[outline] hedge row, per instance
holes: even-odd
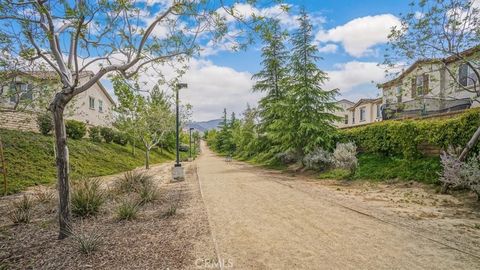
[[[448,119],[431,119],[415,120],[393,121],[386,121],[380,122],[366,126],[342,130],[339,133],[340,136],[339,141],[354,141],[363,152],[378,153],[388,155],[402,155],[406,158],[412,158],[420,155],[418,148],[419,144],[426,143],[446,150],[447,146],[464,147],[480,125],[480,109],[471,109],[461,114]],[[478,142],[473,151],[479,152],[480,147]]]

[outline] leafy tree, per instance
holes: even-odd
[[[480,92],[480,51],[480,6],[477,1],[465,0],[416,0],[411,2],[411,11],[401,17],[401,26],[393,28],[389,37],[389,47],[386,53],[385,63],[393,68],[400,62],[410,64],[415,61],[429,59],[432,64],[438,65],[446,70],[453,83],[452,88],[460,88],[474,94],[471,102],[479,102]],[[470,150],[476,143],[480,136],[480,126],[460,155],[460,160],[465,160]],[[460,65],[466,71],[468,84],[459,80]],[[458,60],[458,65],[450,65],[443,59],[450,58]],[[470,54],[462,54],[465,50],[470,50]],[[464,85],[474,85],[471,88]]]
[[[116,126],[123,132],[129,134],[133,141],[141,141],[146,150],[145,155],[145,167],[149,170],[149,157],[151,149],[164,142],[173,131],[175,126],[175,118],[171,107],[171,103],[168,96],[156,86],[149,92],[147,98],[141,95],[139,89],[131,86],[124,80],[118,78],[114,80],[114,91],[118,98],[117,115]]]
[[[244,3],[255,4],[256,0],[230,1],[231,6],[225,6],[223,2],[175,0],[171,1],[163,1],[159,12],[149,20],[145,19],[144,13],[149,6],[136,1],[113,1],[81,0],[69,1],[47,0],[31,1],[3,0],[0,5],[0,52],[0,68],[5,71],[24,72],[30,70],[52,72],[59,83],[58,89],[50,103],[49,108],[53,115],[56,146],[56,158],[59,198],[59,239],[68,237],[71,226],[69,163],[66,133],[64,121],[64,109],[75,97],[84,92],[108,74],[116,73],[126,78],[132,78],[147,68],[166,62],[180,62],[199,50],[198,36],[202,36],[203,40],[220,41],[233,27],[238,34],[232,40],[237,48],[251,41],[252,29],[259,29],[262,18],[248,14],[241,17],[235,7]],[[166,36],[155,34],[158,26],[165,27]],[[227,16],[233,19],[227,26]],[[96,71],[88,72],[89,68]]]
[[[140,111],[145,107],[145,100],[139,93],[138,84],[132,85],[128,84],[126,80],[118,76],[112,78],[114,93],[118,100],[115,110],[117,112],[115,126],[129,137],[132,147],[133,155],[135,155],[135,146],[138,138],[137,133],[137,129]]]
[[[328,80],[327,74],[318,68],[316,62],[320,59],[317,48],[314,44],[314,37],[312,31],[312,25],[306,11],[302,10],[298,20],[300,26],[292,35],[291,42],[293,46],[292,53],[289,64],[290,73],[288,79],[288,88],[285,99],[280,108],[283,113],[282,117],[274,123],[272,138],[281,145],[282,150],[292,149],[298,152],[302,156],[318,147],[327,148],[331,148],[333,143],[333,137],[336,130],[332,123],[339,118],[332,113],[336,108],[334,98],[338,92],[337,90],[323,90],[322,86],[326,80]]]
[[[175,127],[175,117],[173,111],[171,110],[171,106],[165,93],[160,91],[157,88],[152,91],[144,104],[144,107],[140,110],[137,128],[137,133],[145,148],[145,168],[150,169],[149,158],[150,152],[153,147],[155,147],[163,141],[169,133],[173,132]]]

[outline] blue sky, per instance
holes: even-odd
[[[284,2],[291,5],[291,12],[287,14],[277,14],[271,11],[276,4],[261,6],[256,8],[243,6],[238,10],[245,10],[245,15],[249,12],[258,13],[280,18],[287,30],[294,31],[294,22],[300,6],[304,6],[311,15],[314,25],[317,44],[321,52],[322,60],[318,62],[319,67],[327,72],[331,79],[324,87],[329,88],[339,88],[342,94],[338,99],[345,98],[355,101],[361,98],[373,98],[379,96],[379,92],[375,85],[385,80],[384,70],[376,65],[383,61],[383,53],[390,27],[399,24],[399,14],[409,11],[409,1],[391,0],[347,0],[337,1],[331,0],[305,1],[295,1],[291,0]],[[184,100],[193,105],[193,119],[197,121],[218,118],[225,106],[231,112],[242,113],[247,103],[254,105],[261,95],[250,91],[253,83],[249,78],[260,69],[260,44],[254,44],[245,51],[230,51],[226,49],[216,49],[208,48],[208,52],[193,60],[191,69],[186,75],[184,79],[191,87],[183,92]]]

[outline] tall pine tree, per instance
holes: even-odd
[[[302,9],[299,19],[299,27],[293,34],[291,39],[292,47],[292,54],[290,58],[289,66],[290,72],[288,80],[288,90],[286,94],[285,102],[282,106],[283,116],[275,125],[275,129],[274,139],[279,142],[283,150],[292,149],[298,152],[302,156],[318,147],[327,148],[331,147],[333,142],[333,136],[336,131],[333,122],[339,118],[333,114],[336,107],[334,98],[338,94],[338,90],[325,90],[321,88],[328,79],[327,74],[318,68],[317,61],[321,59],[318,55],[318,50],[314,43],[314,37],[312,33],[312,25],[306,12]]]
[[[262,49],[262,70],[255,74],[253,78],[256,82],[253,88],[254,91],[263,92],[267,94],[259,102],[259,109],[262,120],[261,125],[261,129],[267,133],[271,130],[277,120],[283,116],[279,106],[285,96],[285,80],[288,74],[286,66],[288,62],[289,58],[288,52],[284,43],[287,35],[282,30],[278,20],[273,19],[269,21],[269,27],[264,30],[262,37],[264,45]]]

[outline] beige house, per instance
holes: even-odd
[[[382,98],[378,98],[376,99],[361,99],[356,103],[348,109],[348,116],[349,114],[348,123],[348,127],[367,124],[377,122],[382,120],[382,115],[381,111],[382,105]]]
[[[36,122],[35,122],[37,114],[46,110],[58,86],[54,72],[36,72],[32,73],[10,76],[2,76],[2,81],[0,87],[0,128],[7,128],[33,131],[37,131]],[[86,91],[80,94],[73,99],[65,111],[65,118],[83,122],[90,126],[111,126],[113,122],[113,108],[116,106],[114,101],[102,84],[98,82]],[[94,74],[90,72],[83,72],[80,78],[81,82],[89,79]]]
[[[351,117],[348,109],[353,106],[355,105],[355,103],[346,99],[341,99],[343,100],[339,100],[336,104],[338,108],[339,109],[334,112],[334,114],[339,117],[343,119],[335,122],[334,125],[339,128],[348,127],[349,123]]]
[[[480,65],[480,46],[472,49],[462,52],[460,57],[451,57],[443,59],[439,59],[419,60],[403,72],[396,78],[378,86],[383,90],[384,115],[386,119],[421,116],[465,109],[479,105],[479,103],[473,101],[478,98],[476,92],[480,91],[478,78],[474,74],[472,67],[466,64],[462,59],[469,59],[470,62],[476,63],[474,66],[477,70]]]

